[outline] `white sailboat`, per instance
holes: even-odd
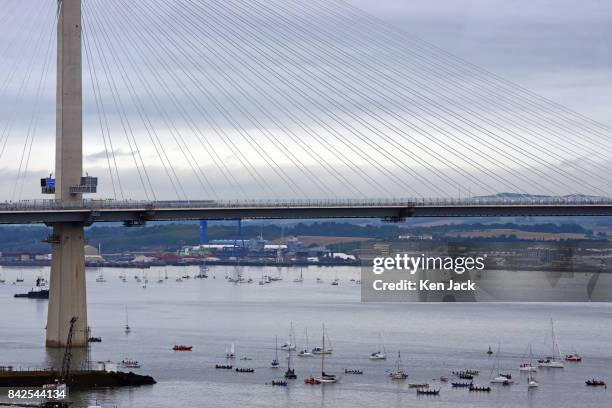
[[[540,385],[539,384],[531,372],[536,371],[535,367],[532,366],[532,362],[533,358],[532,357],[532,352],[531,345],[530,343],[530,348],[529,367],[534,369],[530,370],[527,381],[527,385],[528,389],[532,389],[537,387]]]
[[[382,336],[379,332],[379,344],[378,351],[371,353],[369,357],[372,360],[386,360],[386,352],[384,344],[382,340]]]
[[[300,268],[300,273],[299,278],[294,279],[294,281],[292,282],[298,283],[302,283],[303,281],[303,275],[302,268]]]
[[[333,350],[332,346],[331,345],[331,341],[329,338],[329,336],[324,333],[324,337],[326,338],[329,345],[329,347],[315,347],[312,349],[312,353],[316,355],[325,354],[332,354]]]
[[[321,376],[313,378],[320,383],[336,383],[338,378],[334,375],[325,373],[324,364],[325,356],[326,352],[325,343],[325,329],[323,324],[322,329],[322,346],[320,356],[321,354]]]
[[[500,358],[501,348],[498,344],[498,349],[495,357],[494,364],[492,368],[490,377],[492,377],[494,371],[498,372],[497,373],[496,377],[492,378],[490,381],[491,384],[498,384],[509,385],[513,383],[514,381],[512,378],[511,374],[504,374],[500,372]]]
[[[236,355],[235,352],[235,344],[233,343],[232,342],[229,348],[226,347],[226,358],[229,359],[234,359]]]
[[[298,356],[301,357],[314,357],[314,355],[309,349],[309,344],[307,328],[305,330],[305,335],[306,347],[298,353]]]
[[[295,337],[295,335],[293,325],[291,321],[290,326],[290,331],[289,338],[288,342],[287,342],[281,346],[281,349],[287,351],[292,350],[296,350]]]
[[[551,317],[551,325],[552,347],[552,354],[550,357],[546,357],[538,360],[538,366],[545,368],[564,368],[564,363],[561,358],[561,354],[555,336],[553,319]]]
[[[533,364],[533,362],[532,347],[530,342],[529,347],[529,360],[530,361],[521,363],[519,367],[519,371],[526,372],[533,372],[537,371],[537,369]]]

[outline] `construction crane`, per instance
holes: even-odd
[[[72,341],[74,330],[74,326],[79,317],[72,317],[70,321],[70,326],[67,338],[66,345],[62,361],[61,372],[60,370],[59,381],[65,384],[68,378],[70,370],[71,365],[72,353]]]

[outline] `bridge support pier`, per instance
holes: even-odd
[[[56,148],[55,169],[56,183],[55,198],[63,203],[77,205],[83,204],[80,190],[72,190],[73,186],[81,186],[82,168],[82,83],[81,0],[58,0],[59,11],[57,33],[57,91]],[[84,248],[84,223],[54,223],[53,227],[51,276],[47,322],[46,345],[50,347],[62,347],[66,345],[71,318],[78,317],[72,341],[73,346],[87,346],[87,324],[85,267]]]
[[[46,347],[63,347],[66,341],[72,317],[77,317],[72,342],[73,346],[87,346],[87,321],[86,286],[84,256],[84,229],[83,224],[75,223],[62,223],[53,225],[54,244],[53,242],[49,300],[47,322]]]

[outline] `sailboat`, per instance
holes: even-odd
[[[128,314],[127,305],[125,308],[126,321],[124,329],[124,332],[127,334],[131,332],[131,329],[128,322]]]
[[[533,370],[530,370],[527,381],[527,385],[528,389],[530,389],[535,388],[539,386],[539,384],[535,378],[532,373],[532,371],[536,371],[535,367],[532,367],[532,354],[531,343],[530,346],[530,355],[529,368],[533,368]]]
[[[0,272],[0,284],[4,284],[5,282],[5,280],[3,272]]]
[[[161,272],[159,272],[158,277],[157,283],[163,283],[164,281],[164,279],[162,279],[161,274]]]
[[[297,375],[295,373],[295,369],[292,369],[291,366],[291,359],[292,355],[291,353],[291,349],[289,349],[289,351],[287,359],[288,363],[286,373],[285,371],[284,377],[287,379],[297,379]]]
[[[401,355],[399,350],[398,353],[397,357],[394,371],[393,371],[388,375],[394,380],[401,380],[405,379],[409,376],[408,375],[403,369],[401,366]]]
[[[551,317],[551,325],[552,347],[552,356],[548,357],[538,360],[538,366],[546,368],[564,368],[564,363],[561,359],[559,348],[555,336],[553,319]]]
[[[233,343],[232,342],[229,348],[230,349],[226,348],[226,358],[229,359],[234,359],[235,357],[235,344]]]
[[[324,334],[324,335],[327,339],[329,346],[328,348],[322,347],[315,347],[312,349],[312,353],[316,355],[325,354],[332,354],[333,349],[331,346],[331,342],[328,336]]]
[[[307,328],[305,329],[305,333],[306,347],[298,353],[298,356],[301,357],[314,357],[314,355],[309,349],[309,344]]]
[[[97,278],[96,277],[96,282],[100,282],[101,283],[106,282],[105,278],[104,278],[102,270],[100,270],[100,272]]]
[[[303,272],[301,267],[300,269],[300,273],[299,278],[294,279],[294,281],[292,282],[298,283],[302,283],[303,281]]]
[[[336,383],[337,379],[335,375],[331,374],[326,374],[324,368],[325,355],[330,353],[326,353],[325,342],[325,328],[323,324],[322,329],[322,346],[320,355],[321,355],[321,377],[315,377],[314,380],[320,383]]]
[[[534,376],[530,373],[528,376],[528,384],[527,382],[528,389],[533,388],[535,388],[539,386],[539,384],[536,380]]]
[[[291,325],[289,337],[289,341],[281,346],[281,349],[284,350],[288,351],[292,350],[296,350],[295,337],[295,335],[292,322],[291,322],[290,326]]]
[[[498,384],[509,385],[514,382],[512,378],[511,374],[504,374],[500,372],[500,349],[502,348],[498,344],[498,349],[495,358],[494,364],[491,370],[491,377],[495,369],[497,372],[497,376],[491,379],[490,382],[492,384]]]
[[[537,370],[535,366],[534,367],[532,363],[533,359],[532,352],[532,347],[530,343],[529,345],[529,360],[530,361],[521,363],[519,367],[519,370],[523,372],[534,372]]]
[[[275,338],[275,356],[271,363],[271,367],[274,368],[278,368],[280,364],[279,365],[278,354],[278,340],[276,335]]]
[[[23,273],[24,272],[21,272],[19,277],[16,280],[16,282],[24,282]]]
[[[375,352],[370,354],[369,358],[372,360],[386,360],[386,352],[383,341],[382,340],[382,336],[379,332],[379,344],[378,351]]]

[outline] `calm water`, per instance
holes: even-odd
[[[141,388],[102,390],[72,396],[79,408],[97,400],[104,407],[285,407],[306,406],[329,407],[402,407],[413,406],[438,407],[612,407],[612,391],[584,386],[584,380],[594,377],[612,381],[612,304],[360,304],[360,287],[348,280],[359,277],[359,268],[304,268],[304,283],[293,283],[300,270],[293,268],[269,268],[265,272],[273,276],[281,274],[285,280],[263,286],[257,285],[262,273],[262,268],[243,268],[243,275],[255,279],[253,284],[230,284],[223,277],[233,272],[233,268],[212,267],[208,280],[191,279],[176,283],[175,278],[187,272],[194,275],[197,268],[169,268],[169,279],[160,284],[155,283],[165,268],[154,268],[146,271],[149,281],[146,289],[133,278],[140,270],[103,269],[106,283],[94,282],[99,270],[88,270],[89,321],[94,335],[103,337],[103,343],[92,344],[92,360],[120,360],[125,356],[138,360],[143,367],[137,371],[154,376],[158,384]],[[13,293],[28,291],[37,275],[48,275],[48,268],[32,269],[2,268],[7,284],[0,286],[0,364],[20,367],[45,367],[58,358],[43,348],[47,302],[13,298]],[[334,351],[326,360],[326,371],[339,374],[343,368],[362,369],[364,375],[342,375],[340,383],[322,386],[304,385],[303,378],[320,372],[320,359],[294,358],[298,379],[285,388],[265,384],[282,376],[284,369],[268,368],[274,353],[274,336],[278,335],[280,344],[287,340],[292,321],[299,348],[304,346],[307,327],[310,347],[321,343],[321,324],[325,323]],[[516,383],[510,387],[494,386],[490,394],[472,393],[431,381],[455,369],[479,369],[481,373],[474,383],[486,385],[495,360],[484,353],[490,344],[495,350],[499,342],[501,346],[501,367],[513,372]],[[518,372],[517,368],[530,342],[536,357],[550,352],[550,317],[555,319],[555,327],[562,353],[579,352],[585,360],[581,363],[569,364],[562,370],[539,370],[536,375],[541,387],[527,391],[526,375]],[[242,374],[214,369],[215,363],[225,363],[225,347],[235,342],[237,355],[234,366],[256,368],[255,374]],[[393,367],[398,349],[410,378],[404,382],[393,382],[385,374]],[[438,397],[418,397],[414,389],[408,389],[408,382],[426,382],[443,389]],[[370,361],[367,356],[378,348],[378,333],[382,333],[388,356],[387,361]],[[194,345],[193,352],[172,352],[171,347],[176,343]],[[129,336],[123,333],[126,305],[132,330]],[[22,272],[26,282],[17,286],[11,284]],[[340,280],[340,286],[331,286],[330,281],[337,276]],[[118,277],[122,272],[129,278],[125,284]],[[279,351],[281,364],[285,363],[285,352]],[[252,361],[240,361],[243,356],[252,357]],[[324,278],[324,283],[316,283],[316,277]]]

